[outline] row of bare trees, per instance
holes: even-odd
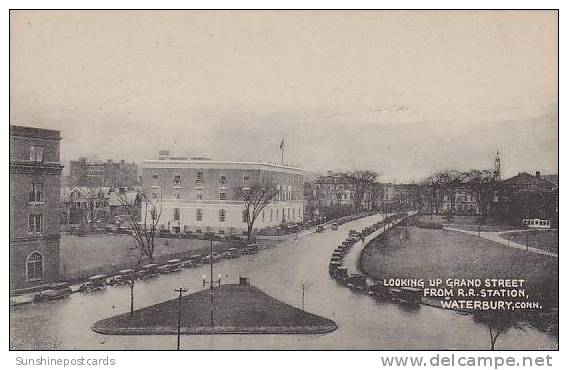
[[[493,193],[495,189],[495,181],[492,171],[474,169],[468,171],[448,170],[437,172],[426,178],[422,183],[428,194],[430,205],[431,214],[439,213],[444,197],[447,197],[450,203],[450,212],[453,212],[455,206],[456,192],[462,189],[466,189],[474,198],[478,205],[481,219],[485,219],[489,214]]]

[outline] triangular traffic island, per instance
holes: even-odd
[[[330,332],[337,328],[337,324],[332,320],[306,312],[272,298],[254,286],[246,285],[229,284],[214,288],[214,324],[212,328],[210,318],[211,306],[209,289],[182,297],[181,334],[316,334]],[[134,311],[134,315],[130,318],[130,312],[98,321],[91,328],[98,333],[120,335],[166,335],[177,334],[179,298],[170,300]]]

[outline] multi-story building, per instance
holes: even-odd
[[[10,292],[29,288],[58,280],[59,270],[59,245],[60,241],[59,224],[59,212],[60,178],[63,167],[60,163],[60,131],[10,125],[10,288]]]
[[[509,223],[515,225],[522,225],[522,220],[535,218],[551,220],[553,227],[557,227],[558,223],[558,204],[559,194],[557,185],[542,178],[540,171],[537,171],[534,176],[526,172],[522,172],[515,176],[497,183],[492,204],[493,211],[496,217]]]
[[[146,160],[142,166],[142,180],[144,193],[161,212],[159,223],[160,228],[167,229],[174,233],[181,232],[194,232],[199,233],[212,232],[222,234],[241,234],[247,230],[246,215],[243,202],[240,196],[241,190],[264,182],[273,184],[278,191],[276,198],[266,206],[254,224],[255,230],[287,223],[303,221],[303,173],[301,169],[288,166],[257,162],[242,162],[218,161],[200,158],[180,159],[161,155],[159,160]],[[146,202],[142,206],[142,214],[146,213]]]
[[[81,156],[78,160],[70,161],[70,187],[87,187],[91,188],[100,187],[118,188],[119,187],[130,187],[138,185],[137,165],[134,163],[127,163],[123,160],[116,162],[109,160],[105,161],[88,159]]]

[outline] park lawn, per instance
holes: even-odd
[[[135,239],[129,235],[101,234],[89,234],[84,237],[62,234],[60,244],[60,267],[61,279],[67,281],[80,280],[98,274],[111,274],[126,268],[131,268],[136,262],[138,253]],[[172,258],[180,258],[198,254],[209,254],[210,246],[210,241],[193,239],[177,239],[155,238],[154,263],[160,263]],[[214,241],[213,251],[220,252],[235,246],[236,241]]]
[[[532,247],[545,250],[556,253],[559,253],[559,234],[558,230],[529,230],[525,231],[506,233],[501,234],[501,237],[523,245],[528,245]]]
[[[319,333],[333,330],[338,326],[333,321],[304,311],[279,301],[267,295],[257,288],[249,285],[242,285],[230,284],[214,288],[214,333],[277,333],[281,334],[292,333]],[[92,326],[95,331],[107,334],[175,334],[177,330],[179,303],[179,299],[174,299],[134,311],[133,317],[128,313],[123,314],[99,321]],[[210,310],[211,306],[209,289],[182,297],[181,332],[195,334],[204,334],[212,332]]]
[[[432,221],[452,228],[473,231],[479,231],[479,216],[453,216],[453,220],[448,224],[448,220],[441,215],[423,215],[419,217],[420,221],[428,222]],[[517,228],[507,225],[505,225],[496,220],[487,219],[481,227],[481,231],[486,232],[491,232],[512,230]]]
[[[550,307],[558,307],[558,259],[503,246],[492,241],[463,233],[444,229],[423,229],[413,226],[408,226],[408,240],[399,240],[403,227],[398,227],[377,238],[365,248],[360,257],[360,269],[373,279],[394,278],[442,279],[455,278],[477,278],[481,279],[508,278],[526,279],[527,291],[531,297]]]

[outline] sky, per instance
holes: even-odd
[[[285,137],[285,162],[312,171],[367,169],[379,172],[381,181],[405,181],[418,180],[439,169],[492,168],[495,151],[500,150],[503,176],[508,177],[523,171],[549,174],[558,172],[558,61],[557,14],[552,11],[11,11],[10,16],[10,124],[62,130],[61,156],[65,163],[80,156],[139,162],[155,158],[161,148],[178,155],[203,156],[221,160],[280,161],[280,141]]]

